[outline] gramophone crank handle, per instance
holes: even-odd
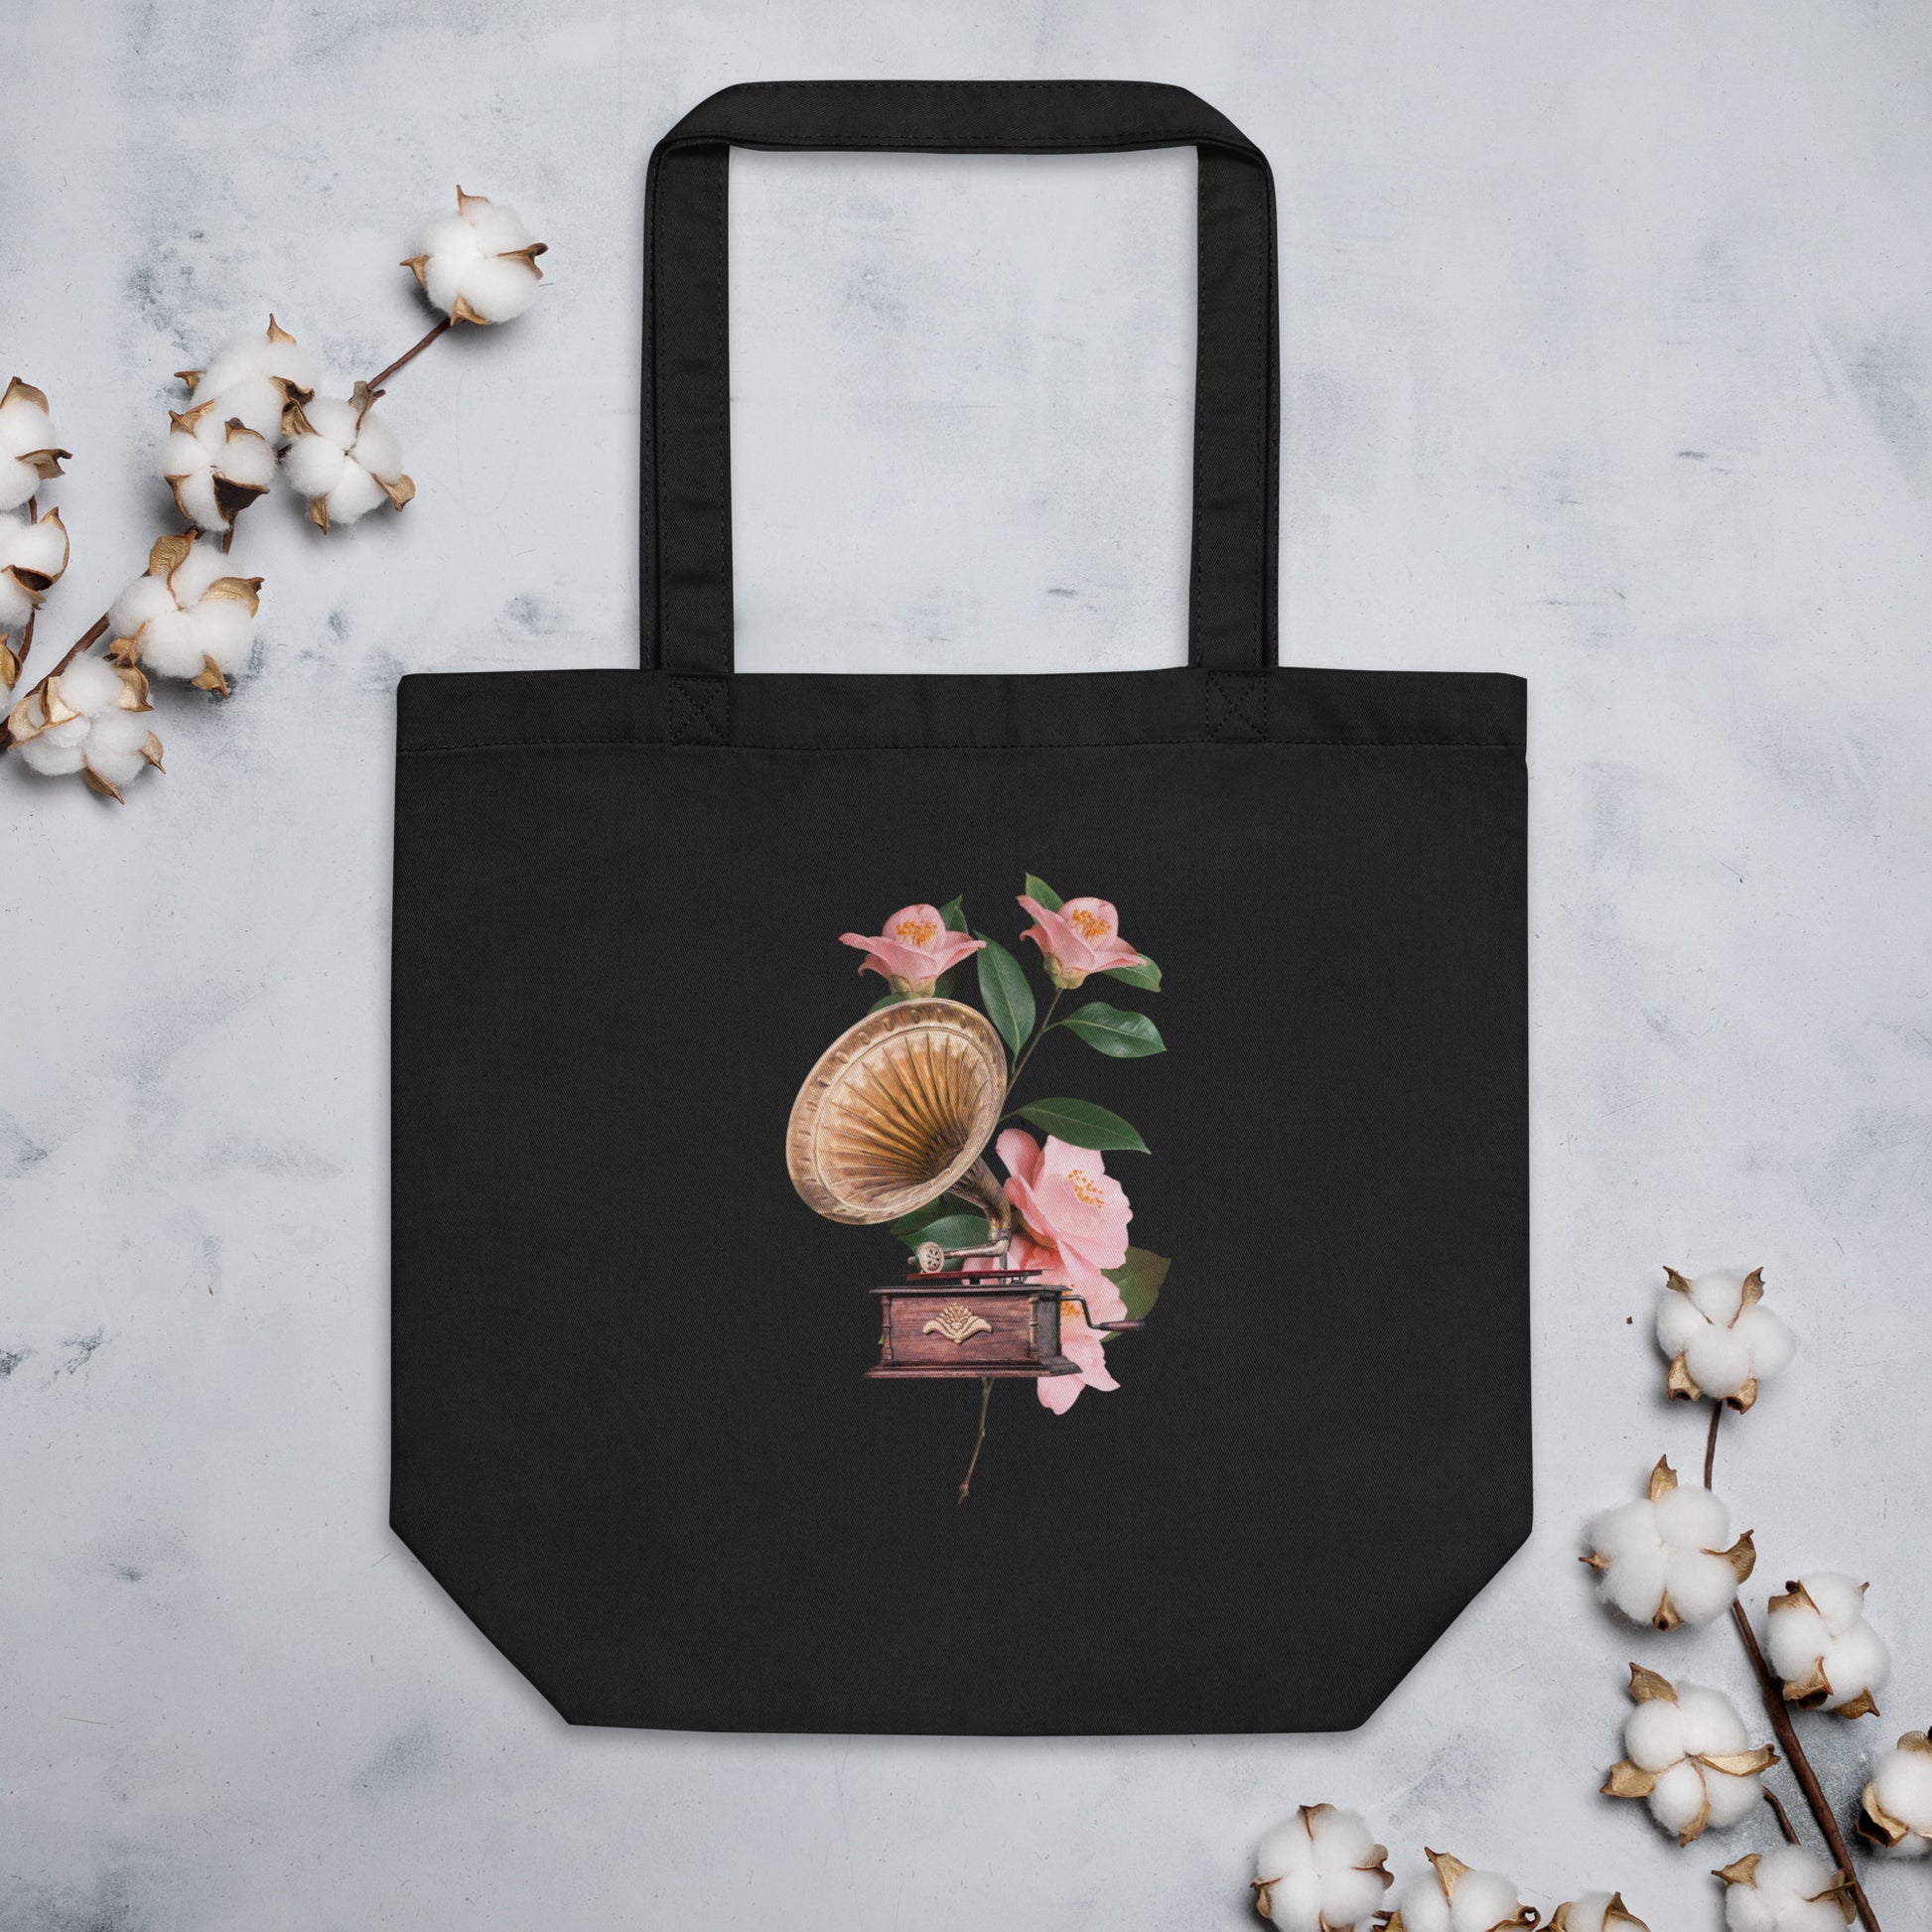
[[[1062,1294],[1061,1301],[1074,1303],[1080,1308],[1083,1318],[1092,1330],[1106,1332],[1143,1331],[1146,1322],[1141,1319],[1129,1319],[1103,1322],[1095,1321],[1084,1298],[1077,1295]]]

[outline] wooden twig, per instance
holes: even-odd
[[[1879,1923],[1859,1879],[1846,1841],[1834,1811],[1807,1756],[1778,1680],[1767,1663],[1742,1600],[1732,1600],[1732,1619],[1750,1664],[1766,1715],[1815,1822],[1845,1879],[1860,1920],[1867,1932],[1882,1932]],[[1706,1485],[1709,1489],[1723,1405],[1715,1401],[1713,1421],[1707,1441]]]
[[[367,385],[371,392],[378,391],[386,379],[396,373],[425,349],[452,327],[452,318],[445,317],[411,347],[379,372]]]
[[[970,1485],[986,1436],[987,1413],[993,1381],[993,1377],[982,1377],[982,1396],[979,1413],[978,1431],[968,1468],[958,1490],[957,1500],[962,1505],[970,1493]]]

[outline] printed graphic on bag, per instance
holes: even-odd
[[[1166,1258],[1128,1242],[1131,1202],[1105,1155],[1150,1152],[1139,1131],[1114,1112],[1079,1097],[1024,1098],[1021,1084],[1048,1034],[1061,1033],[1113,1058],[1139,1058],[1166,1050],[1153,1020],[1094,997],[1064,1005],[1097,975],[1149,994],[1162,988],[1159,966],[1121,938],[1115,906],[1095,897],[1064,899],[1032,874],[1017,902],[1034,920],[1019,936],[1035,945],[1051,992],[1042,1010],[1021,959],[996,939],[968,928],[961,902],[902,906],[876,935],[840,934],[890,989],[821,1055],[794,1100],[787,1131],[787,1167],[799,1194],[821,1216],[848,1225],[887,1225],[913,1257],[904,1285],[879,1289],[881,1357],[869,1377],[981,1380],[980,1434],[959,1497],[967,1497],[995,1379],[1033,1379],[1042,1405],[1063,1416],[1084,1389],[1117,1390],[1106,1341],[1144,1326],[1171,1266]],[[979,1008],[958,997],[967,961],[976,969]],[[989,1142],[1004,1173],[985,1158]]]

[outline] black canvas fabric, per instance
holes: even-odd
[[[814,83],[736,86],[698,106],[657,148],[648,185],[643,660],[638,670],[406,677],[399,690],[393,979],[393,1526],[465,1611],[572,1722],[666,1727],[963,1733],[1293,1730],[1359,1724],[1525,1537],[1529,1527],[1523,686],[1513,677],[1276,667],[1277,375],[1273,187],[1265,159],[1227,120],[1181,89],[1140,83]],[[732,663],[725,218],[730,146],[1050,153],[1192,145],[1200,151],[1200,317],[1189,663],[1179,670],[1068,676],[735,676]],[[1028,875],[1118,907],[1118,939],[1160,960],[1159,991],[1095,974],[1055,1011],[1097,998],[1156,1023],[1167,1050],[1123,1059],[1047,1034],[1026,1090],[1077,1096],[1132,1121],[1152,1151],[1105,1151],[1105,1172],[1132,1195],[1129,1235],[1172,1261],[1143,1331],[1106,1334],[1110,1374],[1054,1414],[1033,1380],[881,1379],[882,1300],[909,1266],[904,1243],[816,1213],[787,1174],[788,1125],[816,1061],[889,988],[839,936],[875,934],[894,907],[949,904],[1021,962],[1045,1010],[1044,945],[1021,939]],[[968,1499],[955,1500],[984,1393],[989,1429]],[[937,989],[975,1007],[976,954]]]

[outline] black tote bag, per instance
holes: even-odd
[[[1141,83],[810,83],[734,86],[688,114],[654,153],[647,196],[642,664],[638,670],[408,676],[399,689],[393,964],[393,1527],[466,1612],[571,1722],[664,1727],[964,1733],[1253,1731],[1353,1726],[1367,1716],[1529,1532],[1523,686],[1508,676],[1276,667],[1278,390],[1273,186],[1265,159],[1233,125],[1183,89]],[[730,145],[1053,154],[1191,145],[1199,150],[1199,314],[1189,641],[1185,669],[1072,676],[734,674],[725,232]]]

